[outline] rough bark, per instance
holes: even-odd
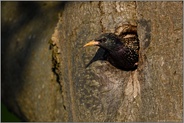
[[[1,100],[7,105],[10,110],[14,112],[25,121],[61,121],[62,115],[56,110],[63,106],[61,104],[62,102],[60,92],[60,85],[56,82],[56,78],[52,71],[52,53],[49,49],[49,41],[54,31],[54,29],[58,20],[58,14],[62,9],[63,3],[59,2],[2,2],[2,63],[2,95]]]
[[[137,18],[139,22],[138,26],[139,26],[138,30],[141,50],[140,51],[141,56],[140,60],[140,64],[142,64],[139,69],[139,79],[141,82],[141,99],[143,105],[141,115],[141,120],[144,121],[181,121],[182,119],[183,108],[182,85],[183,85],[182,80],[182,34],[183,30],[182,25],[182,18],[183,14],[182,9],[182,2],[137,2]]]
[[[182,2],[67,2],[62,13],[55,29],[49,27],[55,27],[51,24],[47,23],[48,27],[44,34],[30,41],[24,37],[28,36],[29,32],[17,32],[18,38],[10,32],[11,38],[3,37],[4,46],[2,54],[3,61],[2,72],[2,99],[10,108],[20,116],[29,121],[94,121],[92,122],[114,121],[182,121],[182,112],[182,60]],[[114,67],[107,62],[98,61],[89,66],[86,70],[85,66],[96,52],[98,47],[82,48],[85,43],[105,32],[113,32],[116,27],[124,23],[129,23],[138,26],[138,33],[140,41],[140,56],[138,69],[132,72],[122,71]],[[29,24],[23,27],[28,29],[33,26],[33,30],[39,32],[37,25],[35,27],[31,20]],[[47,42],[51,36],[50,43],[51,47],[50,52]],[[6,41],[11,42],[11,46],[7,45]],[[53,30],[55,34],[51,35]]]

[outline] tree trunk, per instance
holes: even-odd
[[[15,43],[8,49],[3,49],[5,54],[5,50],[17,51],[14,56],[10,51],[10,55],[2,55],[3,59],[2,64],[7,65],[3,67],[2,88],[2,99],[16,113],[28,121],[67,121],[110,122],[117,121],[121,122],[142,121],[182,121],[182,57],[182,2],[66,2],[63,11],[60,15],[59,21],[50,40],[51,50],[47,49],[47,42],[40,42],[29,49],[30,54],[28,57]],[[124,23],[128,23],[138,26],[138,35],[140,40],[139,63],[138,69],[134,71],[123,71],[116,68],[107,62],[101,61],[96,61],[87,68],[84,67],[92,58],[98,49],[97,47],[83,48],[83,45],[103,33],[110,32],[114,32],[115,28]],[[29,39],[22,41],[21,47],[25,42],[29,46]],[[47,39],[44,34],[39,40]],[[20,65],[24,62],[24,66]],[[17,70],[21,70],[17,74]],[[9,74],[7,70],[10,70]]]

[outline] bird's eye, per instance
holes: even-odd
[[[102,42],[106,42],[106,38],[102,38],[101,41]]]

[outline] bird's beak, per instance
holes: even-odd
[[[90,46],[94,46],[99,44],[99,42],[94,40],[93,40],[89,42],[82,47]]]

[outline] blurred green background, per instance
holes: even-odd
[[[5,105],[1,102],[1,122],[21,122],[21,120],[11,112],[9,111]]]

